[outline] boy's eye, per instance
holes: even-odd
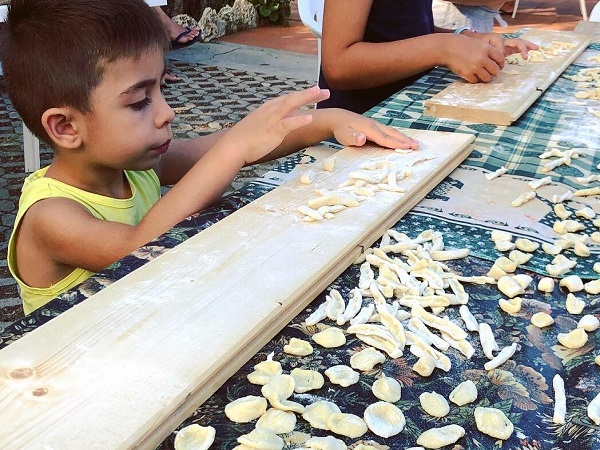
[[[151,103],[151,99],[149,97],[145,97],[144,99],[138,102],[128,105],[135,111],[140,111],[147,107]]]

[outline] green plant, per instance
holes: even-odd
[[[290,5],[290,0],[251,0],[258,12],[261,22],[269,24],[287,24],[287,20],[290,16],[291,12]]]

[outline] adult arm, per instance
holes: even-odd
[[[488,42],[467,36],[444,33],[436,33],[403,40],[381,43],[364,42],[363,38],[372,0],[326,0],[324,12],[322,44],[322,67],[331,89],[363,89],[385,85],[414,75],[439,65],[447,67],[461,77],[471,82],[488,81],[501,70],[504,63],[504,55]]]

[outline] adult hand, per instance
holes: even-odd
[[[487,43],[497,49],[499,52],[504,53],[505,49],[505,40],[502,34],[496,33],[487,33],[467,32],[463,32],[462,34],[482,41]]]
[[[507,39],[505,42],[505,56],[515,53],[520,53],[523,59],[528,59],[528,50],[538,50],[539,46],[529,41],[522,39]]]
[[[443,61],[445,66],[462,78],[472,83],[485,82],[489,82],[492,78],[498,74],[504,65],[504,50],[500,51],[495,45],[499,45],[497,40],[491,38],[488,33],[483,33],[481,38],[476,38],[464,35],[450,35],[444,36]],[[480,33],[473,33],[473,37]],[[492,40],[493,44],[489,42]]]

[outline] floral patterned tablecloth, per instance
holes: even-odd
[[[549,256],[538,249],[531,261],[517,270],[534,279],[522,298],[522,309],[511,316],[498,308],[498,300],[503,297],[495,285],[464,284],[469,296],[469,308],[479,322],[488,322],[501,349],[517,342],[517,353],[497,369],[484,370],[485,358],[475,332],[469,333],[468,339],[476,350],[470,360],[452,348],[446,352],[452,363],[451,371],[435,370],[431,377],[422,377],[411,369],[417,358],[406,350],[401,358],[388,358],[370,371],[361,373],[358,383],[342,388],[327,381],[322,389],[293,395],[291,399],[305,405],[323,399],[335,402],[343,411],[361,416],[368,405],[376,401],[371,391],[372,384],[383,373],[398,380],[402,386],[402,397],[396,404],[406,416],[406,426],[400,434],[385,439],[370,433],[355,439],[340,437],[350,448],[367,441],[376,448],[404,449],[416,445],[417,438],[423,430],[448,424],[459,424],[467,431],[454,448],[477,449],[600,449],[600,428],[589,419],[586,408],[590,400],[600,393],[600,367],[594,364],[598,332],[591,332],[587,343],[579,349],[570,350],[557,343],[557,334],[573,329],[581,316],[569,314],[565,308],[566,290],[557,286],[552,293],[544,294],[534,287],[545,274]],[[571,101],[578,85],[563,76],[511,127],[503,127],[466,123],[422,116],[422,103],[455,79],[445,69],[435,69],[412,85],[367,113],[379,121],[401,127],[475,133],[474,153],[393,228],[413,238],[427,229],[443,233],[446,248],[470,248],[470,257],[447,262],[450,271],[466,276],[487,274],[492,262],[502,254],[494,249],[490,239],[491,230],[499,229],[540,242],[549,242],[554,217],[547,197],[539,195],[536,200],[547,207],[543,214],[524,212],[517,216],[497,205],[488,216],[476,210],[456,213],[451,200],[466,192],[475,200],[486,186],[480,177],[503,166],[509,168],[508,176],[516,185],[541,177],[539,154],[553,147],[561,150],[580,149],[583,157],[550,173],[557,189],[576,188],[574,178],[596,173],[600,160],[600,119],[588,117],[588,106]],[[322,373],[330,366],[349,363],[350,356],[366,346],[353,335],[348,333],[346,345],[329,350],[313,343],[314,353],[305,357],[286,355],[282,348],[293,336],[310,341],[313,334],[334,324],[329,320],[307,327],[304,320],[325,298],[330,289],[335,288],[346,298],[359,281],[359,267],[352,265],[184,422],[180,428],[191,424],[210,425],[218,430],[213,448],[231,449],[237,445],[236,438],[254,429],[254,423],[236,424],[225,418],[224,407],[229,401],[248,395],[260,395],[260,386],[249,383],[246,378],[256,364],[272,354],[287,374],[296,367],[314,369]],[[162,236],[32,314],[6,328],[0,335],[0,349],[108,285],[277,186],[301,159],[299,154],[290,158],[276,171],[228,196],[218,204],[187,219]],[[430,416],[419,405],[419,395],[424,392],[435,391],[447,397],[454,387],[464,380],[472,380],[478,388],[478,398],[474,403],[460,407],[451,404],[450,413],[441,419]],[[478,432],[472,415],[476,406],[492,406],[503,411],[516,427],[509,440],[500,441]],[[552,379],[556,373],[564,377],[567,397],[566,424],[554,424]],[[598,278],[592,267],[598,260],[599,244],[590,243],[591,257],[579,259],[573,271],[586,280]],[[587,303],[583,313],[600,317],[600,295],[575,294]],[[552,314],[555,324],[541,330],[530,323],[531,315],[541,311]],[[295,431],[324,437],[328,432],[312,428],[299,416]],[[598,195],[566,206],[572,212],[587,204],[598,213]],[[586,60],[581,58],[564,72],[571,76],[586,65]],[[444,312],[450,319],[462,324],[455,307]],[[582,220],[588,233],[598,231],[592,221]],[[174,446],[174,433],[159,447],[166,449]],[[593,44],[588,50],[597,54],[600,46]],[[521,192],[515,191],[502,194],[513,198]],[[297,448],[295,444],[286,444],[286,448]],[[574,257],[568,249],[564,254]]]

